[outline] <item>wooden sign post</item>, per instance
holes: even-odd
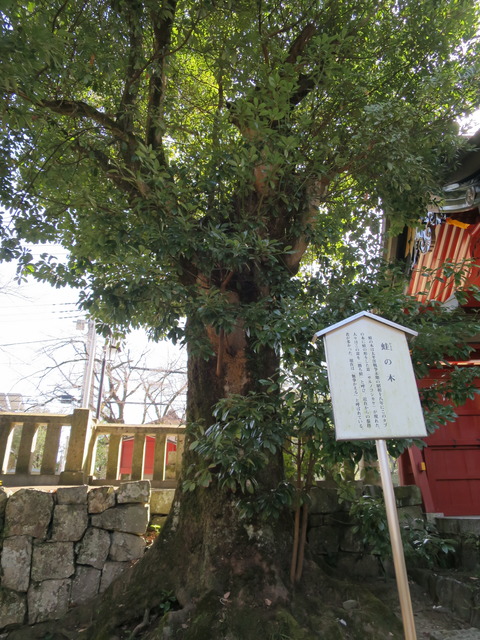
[[[316,338],[323,335],[337,440],[375,440],[377,449],[395,570],[406,640],[416,640],[416,634],[402,542],[392,481],[388,461],[386,438],[419,438],[427,435],[406,337],[406,333],[416,336],[417,332],[367,312],[362,312],[314,334]]]

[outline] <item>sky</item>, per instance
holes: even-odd
[[[77,334],[76,321],[86,317],[76,307],[76,292],[68,289],[54,289],[50,285],[29,281],[19,284],[15,280],[15,264],[10,263],[0,265],[0,393],[22,393],[27,396],[33,393],[35,389],[30,380],[36,369],[42,367],[40,353],[42,348],[62,338],[68,338]]]
[[[15,276],[15,263],[0,263],[0,403],[4,394],[10,394],[10,400],[14,400],[11,394],[21,394],[25,406],[31,406],[39,398],[48,402],[44,410],[53,413],[70,413],[75,406],[79,406],[80,390],[66,384],[54,373],[41,381],[40,376],[53,362],[42,353],[46,349],[53,348],[60,342],[73,340],[86,342],[88,330],[86,314],[76,306],[78,292],[69,288],[57,289],[45,283],[40,283],[30,279],[18,285]],[[152,344],[143,331],[135,331],[127,338],[127,345],[134,359],[139,358],[144,351],[148,352],[141,365],[151,369],[167,367],[170,362],[179,358],[185,361],[184,355],[170,343]],[[126,416],[127,422],[136,423],[142,420],[142,398],[137,394],[128,406]],[[59,395],[51,391],[56,382],[62,382],[64,390],[76,398],[76,403],[63,403],[54,397]],[[84,360],[71,366],[81,381],[85,366]],[[96,348],[97,358],[102,358],[104,339],[98,336]],[[184,393],[175,404],[177,412],[182,414],[184,398]],[[67,357],[75,357],[70,349]],[[151,377],[157,375],[153,371]]]

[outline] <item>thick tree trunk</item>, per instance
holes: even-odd
[[[238,507],[239,494],[220,488],[214,468],[213,479],[209,487],[198,486],[192,491],[185,491],[179,482],[170,515],[156,543],[131,570],[126,572],[89,606],[75,609],[57,626],[49,627],[50,639],[57,640],[64,637],[57,629],[84,627],[81,634],[68,636],[85,640],[170,640],[251,640],[280,637],[304,640],[319,638],[384,638],[395,626],[395,621],[387,616],[388,626],[379,625],[379,634],[366,635],[362,625],[357,635],[344,635],[339,626],[338,617],[342,601],[356,596],[352,585],[339,586],[310,561],[306,561],[305,584],[294,588],[289,577],[294,526],[293,514],[288,509],[277,519],[264,520],[260,514],[248,519],[242,518]],[[276,378],[280,361],[272,348],[264,347],[255,352],[240,323],[228,336],[206,329],[214,355],[206,360],[189,352],[187,409],[189,424],[203,424],[206,428],[215,421],[212,412],[218,401],[232,394],[244,395],[257,389],[258,380]],[[283,457],[280,451],[270,457],[267,465],[257,473],[258,491],[268,493],[283,480]],[[192,471],[201,461],[189,445],[195,436],[191,432],[187,436],[183,469]],[[28,639],[46,637],[29,632]],[[25,640],[20,634],[13,640]]]
[[[176,574],[176,589],[185,594],[181,599],[199,597],[202,592],[215,592],[219,597],[228,592],[244,601],[250,600],[254,592],[256,598],[274,600],[287,598],[287,590],[283,582],[285,577],[280,567],[284,566],[288,553],[288,537],[283,534],[286,522],[268,523],[241,520],[236,504],[238,495],[219,489],[215,480],[210,487],[185,493],[180,486],[177,491],[172,517],[168,524],[170,544],[176,552],[173,557],[184,564],[183,570]],[[278,360],[273,351],[268,348],[257,354],[249,354],[247,341],[236,352],[229,347],[224,356],[223,371],[218,375],[218,349],[225,348],[216,340],[216,356],[208,360],[189,355],[188,417],[190,421],[203,423],[206,427],[213,422],[212,411],[218,401],[230,393],[246,393],[253,385],[252,369],[256,368],[255,375],[263,372],[262,378],[277,372]],[[271,457],[267,473],[261,473],[262,489],[267,490],[276,486],[283,476],[282,455]],[[187,438],[183,468],[195,467],[198,455],[189,449],[189,438]],[[248,573],[251,579],[244,580]]]
[[[276,521],[243,520],[236,505],[238,495],[219,489],[214,479],[211,486],[184,493],[181,483],[177,489],[171,514],[158,540],[128,577],[114,585],[101,607],[102,612],[108,611],[109,621],[101,612],[88,637],[98,640],[109,638],[115,628],[131,618],[132,607],[142,616],[146,609],[158,611],[167,593],[173,593],[180,609],[177,613],[172,613],[165,624],[175,630],[175,638],[228,638],[226,618],[233,616],[232,627],[238,627],[236,638],[255,638],[250,623],[241,612],[247,609],[260,615],[288,602],[290,597],[288,572],[293,521],[288,513]],[[249,353],[246,340],[240,349],[227,349],[220,377],[217,370],[219,342],[218,336],[215,342],[216,356],[208,360],[189,355],[188,413],[190,420],[208,425],[212,422],[212,410],[218,400],[225,396],[225,389],[245,392],[253,387],[253,380],[275,375],[279,361],[273,350],[265,349],[259,353]],[[272,457],[268,469],[261,472],[261,483],[264,491],[274,487],[283,476],[282,458],[281,454]],[[196,453],[189,450],[189,439],[187,435],[183,468],[196,465]],[[197,635],[191,635],[194,624]]]
[[[303,585],[293,588],[289,575],[293,533],[293,515],[288,511],[279,518],[266,521],[260,517],[242,519],[237,505],[238,495],[219,488],[215,476],[209,487],[186,492],[179,483],[170,515],[157,541],[132,570],[126,572],[89,606],[72,610],[67,618],[48,630],[53,640],[64,638],[56,629],[84,628],[80,634],[70,636],[87,640],[132,640],[137,637],[146,640],[251,640],[280,637],[307,640],[318,638],[400,638],[401,634],[387,635],[398,627],[393,616],[382,612],[382,622],[374,633],[360,625],[358,634],[344,633],[338,622],[342,600],[356,597],[353,585],[342,586],[326,576],[313,562],[307,560]],[[218,400],[232,393],[245,394],[254,389],[257,380],[275,377],[279,361],[273,350],[265,348],[254,354],[242,328],[238,327],[231,335],[225,337],[208,331],[215,355],[207,360],[189,354],[188,416],[190,421],[210,425],[213,421],[212,410]],[[270,491],[283,479],[282,454],[271,456],[268,466],[258,474],[259,490]],[[184,468],[194,467],[198,461],[196,452],[189,449],[192,435],[187,436]],[[28,639],[46,637],[29,631]],[[24,636],[18,635],[13,639],[24,640]]]
[[[62,629],[76,629],[68,637],[90,640],[170,640],[255,640],[259,638],[289,638],[303,640],[318,638],[357,638],[384,639],[395,627],[395,620],[383,613],[378,633],[366,633],[362,624],[357,635],[344,634],[338,623],[342,601],[356,597],[353,585],[340,586],[321,571],[317,565],[307,559],[303,585],[294,587],[289,577],[294,526],[293,514],[288,509],[277,519],[266,520],[259,514],[247,519],[241,517],[238,507],[239,495],[219,486],[219,471],[213,468],[212,481],[208,487],[197,486],[193,491],[185,491],[180,480],[170,515],[156,543],[131,570],[127,571],[90,605],[72,610],[65,620],[48,627],[49,638],[59,640],[64,637]],[[219,400],[235,394],[242,396],[258,389],[259,380],[276,378],[279,366],[279,356],[268,346],[254,351],[240,321],[228,335],[206,329],[213,353],[208,360],[189,352],[187,413],[189,425],[201,424],[207,427],[215,422],[212,411]],[[270,493],[283,479],[283,454],[279,450],[256,475],[259,493]],[[194,474],[201,458],[189,446],[195,434],[187,433],[183,469]],[[27,636],[13,636],[12,640],[20,640],[47,637],[29,629]],[[235,305],[240,299],[233,293],[229,298]]]

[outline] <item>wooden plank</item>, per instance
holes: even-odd
[[[36,435],[38,428],[38,424],[36,421],[35,416],[30,415],[28,419],[23,419],[23,424],[21,437],[18,454],[16,469],[16,473],[31,474],[32,461],[36,443]]]
[[[65,469],[60,476],[60,484],[82,484],[87,480],[88,474],[86,467],[91,437],[95,437],[93,433],[93,424],[91,418],[91,414],[89,410],[84,408],[75,410],[73,415],[70,436],[67,453]]]
[[[412,472],[415,480],[415,484],[420,488],[425,511],[425,513],[434,513],[439,511],[434,502],[427,472],[425,466],[425,462],[421,450],[415,446],[411,446],[408,450]]]
[[[10,417],[4,416],[0,416],[0,473],[3,474],[7,473],[12,440],[13,436],[13,424],[10,419]]]
[[[46,424],[52,420],[60,419],[65,421],[64,425],[65,424],[70,424],[72,418],[72,414],[44,414],[40,413],[36,414],[24,412],[6,412],[0,411],[0,418],[8,418],[16,422],[22,423],[24,419],[28,419],[34,417],[37,423],[42,424]]]
[[[146,438],[145,434],[137,433],[134,437],[134,441],[132,463],[132,467],[131,480],[139,480],[143,479],[143,470],[144,466],[145,450]]]
[[[54,475],[56,472],[56,463],[58,454],[62,425],[51,423],[47,427],[44,449],[40,473],[43,474],[49,474]]]
[[[185,436],[177,436],[176,464],[175,469],[175,476],[177,480],[180,476],[182,468],[184,448],[185,444]]]
[[[155,438],[154,463],[153,475],[152,480],[157,481],[163,481],[165,478],[165,468],[166,446],[166,441],[167,437],[166,434],[157,434]]]
[[[122,436],[117,434],[111,434],[109,440],[108,454],[107,463],[106,476],[106,480],[112,481],[116,481],[119,475],[120,459],[121,444],[122,440]]]
[[[150,435],[154,436],[157,434],[175,435],[185,433],[186,429],[184,426],[180,427],[176,425],[122,425],[100,424],[95,427],[95,433],[100,434],[133,435],[137,434]]]

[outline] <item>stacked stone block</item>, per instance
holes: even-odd
[[[32,489],[21,489],[9,496],[5,490],[0,488],[1,555],[0,560],[0,629],[7,629],[20,624],[33,624],[61,617],[69,607],[83,603],[106,589],[119,574],[144,554],[146,542],[144,538],[150,518],[150,483],[145,481],[123,483],[118,489],[110,486],[91,488],[85,486],[65,487],[49,492]]]
[[[393,570],[389,562],[382,561],[379,556],[371,553],[365,547],[355,529],[356,524],[349,512],[351,504],[339,500],[337,489],[324,482],[318,482],[310,494],[308,541],[310,550],[314,557],[323,559],[341,573],[357,577],[377,577]],[[421,501],[421,494],[418,487],[412,485],[407,487],[395,487],[397,511],[400,522],[406,518],[423,520]],[[380,486],[356,484],[357,495],[367,494],[376,497],[380,496],[382,491]]]
[[[144,536],[149,524],[158,529],[162,526],[170,510],[174,493],[172,489],[151,490],[149,480],[123,483],[116,490],[113,486],[90,487],[85,486],[54,488],[49,492],[32,489],[21,489],[9,496],[6,490],[0,487],[0,630],[60,618],[69,607],[84,603],[102,591],[128,567],[144,554],[146,546]],[[311,492],[308,538],[310,552],[349,575],[376,576],[384,572],[377,557],[368,553],[354,532],[354,523],[348,513],[350,504],[339,502],[337,490],[324,483],[319,483]],[[416,487],[395,488],[399,517],[422,517],[420,493]],[[381,491],[378,487],[358,485],[358,493],[367,491],[374,495]]]

